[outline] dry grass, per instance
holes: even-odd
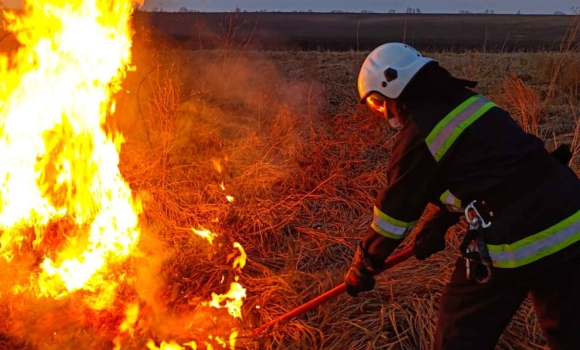
[[[425,262],[409,261],[379,276],[376,290],[356,299],[345,295],[258,338],[250,337],[251,329],[286,312],[339,283],[352,258],[356,243],[369,224],[374,197],[386,184],[385,170],[389,157],[392,135],[383,123],[357,104],[355,85],[358,69],[367,53],[273,52],[173,51],[169,48],[144,44],[136,49],[138,70],[125,82],[130,94],[121,96],[115,124],[128,137],[121,154],[121,170],[135,192],[145,201],[142,248],[146,255],[134,261],[138,289],[121,295],[120,303],[139,297],[151,329],[142,328],[128,348],[143,348],[146,338],[188,340],[196,334],[181,334],[179,326],[213,292],[223,292],[235,274],[226,258],[234,241],[240,242],[248,254],[248,261],[239,281],[248,288],[239,347],[251,349],[427,349],[432,342],[440,294],[449,277],[457,252],[461,226],[448,236],[448,249]],[[570,51],[561,53],[465,54],[438,53],[432,54],[455,74],[480,79],[480,91],[510,110],[525,129],[544,137],[549,148],[554,140],[578,140],[578,81],[569,77],[580,56]],[[503,335],[498,349],[538,349],[546,345],[530,304],[527,300]],[[75,345],[111,341],[105,334],[114,330],[120,315],[102,316],[83,325],[85,332],[66,343]],[[59,342],[28,341],[7,335],[0,338],[0,348],[51,349]],[[189,229],[202,226],[214,230],[219,236],[211,247]],[[565,62],[556,78],[546,67],[555,62]],[[235,202],[229,203],[219,185],[222,181]],[[221,175],[213,167],[212,159],[220,159],[223,169]],[[8,335],[12,326],[7,322],[0,330]],[[7,320],[15,316],[3,309]],[[192,321],[203,323],[202,315]],[[39,331],[40,324],[28,330]],[[25,333],[16,333],[26,340]]]
[[[152,220],[163,223],[161,238],[179,251],[178,257],[168,261],[169,285],[180,285],[181,294],[170,302],[177,309],[185,302],[183,294],[200,296],[200,283],[213,288],[223,269],[209,273],[222,257],[211,263],[192,240],[188,227],[209,224],[211,217],[219,217],[219,224],[211,227],[221,234],[225,247],[238,240],[246,249],[250,259],[240,281],[249,288],[244,325],[248,330],[284,313],[339,283],[350,261],[356,242],[369,223],[374,196],[385,184],[385,171],[392,136],[382,123],[357,105],[354,82],[365,53],[238,53],[225,61],[218,51],[173,54],[174,66],[164,65],[173,77],[165,83],[181,88],[178,112],[166,113],[154,91],[173,106],[173,88],[156,85],[152,87],[154,107],[147,115],[153,149],[143,140],[127,146],[123,164],[157,164],[131,177],[135,190],[154,194],[147,211]],[[411,261],[380,276],[376,291],[355,299],[343,296],[298,319],[278,327],[259,339],[249,337],[241,345],[250,348],[293,348],[356,349],[376,348],[427,349],[432,340],[437,314],[438,299],[457,256],[458,235],[449,235],[448,250],[423,263]],[[577,59],[577,55],[569,53],[507,54],[443,54],[433,54],[456,74],[464,76],[470,71],[481,75],[481,91],[514,112],[514,116],[528,131],[545,137],[548,147],[552,146],[554,136],[564,139],[575,132],[577,112],[570,105],[572,91],[566,77],[553,80],[550,74],[536,74],[534,67],[560,58]],[[527,300],[506,331],[498,347],[502,349],[542,348],[545,344],[531,306]],[[238,201],[228,204],[217,185],[222,180],[211,169],[210,158],[228,156],[225,184]],[[163,126],[181,122],[188,125],[164,132]],[[553,85],[550,103],[544,103],[546,92]],[[470,67],[474,55],[478,55],[479,68]],[[172,143],[166,143],[163,135],[173,135]],[[165,181],[163,187],[152,179]]]

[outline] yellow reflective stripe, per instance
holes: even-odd
[[[389,216],[383,212],[378,208],[375,206],[373,211],[375,216],[379,217],[380,218],[384,221],[391,223],[393,225],[404,228],[409,228],[413,226],[417,223],[418,220],[417,220],[410,222],[406,222],[395,219]]]
[[[462,208],[462,201],[453,195],[450,191],[451,190],[447,190],[440,196],[440,200],[443,204],[447,204],[457,208]]]
[[[404,239],[407,235],[396,235],[389,232],[376,225],[374,221],[371,225],[372,229],[376,232],[380,234],[385,237],[393,239],[398,240]]]
[[[436,161],[440,161],[463,131],[482,116],[483,114],[496,105],[480,95],[475,95],[466,100],[453,110],[435,126],[426,138],[425,141],[429,149]]]
[[[557,252],[580,240],[580,210],[566,219],[538,233],[511,244],[497,245],[487,245],[490,256],[493,261],[494,266],[504,268],[513,268],[525,265]]]
[[[455,128],[451,134],[446,140],[443,147],[439,150],[435,156],[437,161],[441,159],[464,130],[477,120],[490,109],[497,105],[492,102],[488,102],[479,109],[466,120],[462,122],[459,126]]]
[[[462,103],[449,113],[445,118],[441,120],[429,134],[426,139],[427,144],[433,143],[436,137],[442,130],[453,118],[464,110],[470,105],[474,102],[479,99],[479,94],[471,97]]]
[[[406,222],[395,219],[389,216],[383,212],[375,206],[374,209],[373,221],[371,226],[375,231],[384,236],[389,238],[396,239],[402,239],[408,235],[411,231],[411,230],[418,221]]]

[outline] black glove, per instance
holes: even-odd
[[[419,231],[415,238],[413,247],[415,256],[419,260],[424,260],[434,254],[445,249],[445,236],[449,228],[458,222],[459,222],[461,214],[459,213],[452,213],[446,210],[436,207],[436,209],[431,210],[428,214],[423,225],[417,230]]]
[[[351,266],[345,275],[344,282],[346,286],[346,290],[349,295],[353,297],[358,296],[358,293],[374,290],[375,284],[374,273],[376,269],[367,258],[361,242],[359,244]]]
[[[570,145],[562,144],[551,153],[559,162],[565,165],[568,165],[573,155],[570,149]]]
[[[418,260],[424,260],[436,253],[445,249],[445,235],[447,230],[440,227],[430,227],[429,229],[425,229],[418,233],[414,241],[414,254]]]

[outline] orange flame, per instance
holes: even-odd
[[[142,210],[140,202],[134,198],[118,167],[120,147],[124,140],[117,132],[108,133],[103,128],[107,115],[114,113],[115,105],[112,95],[120,90],[120,85],[130,67],[132,0],[27,0],[24,4],[24,13],[19,17],[13,12],[6,13],[7,29],[13,33],[22,46],[12,57],[0,55],[0,95],[4,97],[0,104],[0,180],[0,255],[9,261],[15,258],[24,241],[31,239],[29,227],[34,229],[33,247],[38,247],[46,237],[48,224],[66,219],[74,224],[67,241],[43,260],[37,282],[41,295],[59,297],[79,289],[103,293],[100,305],[113,299],[116,286],[115,278],[107,272],[108,265],[126,261],[139,239],[138,216]]]
[[[114,94],[120,91],[121,83],[130,69],[132,29],[130,23],[134,3],[142,4],[142,0],[25,0],[23,14],[5,13],[7,28],[22,45],[12,56],[0,55],[0,152],[3,158],[0,164],[0,257],[9,262],[19,260],[21,251],[28,243],[41,254],[39,268],[31,277],[31,284],[39,296],[62,298],[79,290],[92,292],[91,307],[100,310],[114,304],[117,287],[128,277],[117,266],[125,262],[134,252],[140,237],[139,216],[143,210],[139,199],[135,198],[119,170],[119,155],[124,139],[119,133],[105,128],[106,119],[115,112]],[[226,308],[233,317],[242,318],[241,308],[246,292],[237,278],[225,295],[212,294],[212,301],[205,304],[217,308]],[[139,302],[125,305],[125,319],[118,327],[119,332],[134,335],[139,315]],[[165,350],[198,349],[195,341],[180,345],[174,342],[162,342],[158,348],[154,341],[149,341],[146,348]],[[234,259],[233,265],[238,271],[246,265],[246,254],[238,242],[233,245],[241,254]],[[212,243],[217,235],[202,227],[191,231]],[[55,225],[63,226],[55,243],[51,235]],[[229,344],[233,350],[238,333],[231,332]],[[223,170],[219,160],[213,159],[214,168],[221,174]],[[216,337],[215,341],[225,348],[228,344],[225,338]],[[120,349],[121,339],[119,335],[113,342]],[[20,292],[26,287],[16,285],[13,290]],[[226,194],[226,199],[232,203],[235,198]],[[209,350],[212,344],[204,342]],[[223,181],[220,189],[226,190]]]
[[[160,347],[157,347],[153,341],[149,340],[146,345],[149,350],[186,350],[186,348],[181,346],[178,344],[174,342],[164,342],[166,341],[161,342]],[[195,342],[185,343],[184,345],[194,350],[197,350],[197,345]]]
[[[203,238],[207,239],[210,244],[213,244],[213,241],[216,236],[217,238],[217,234],[213,233],[213,232],[202,227],[200,230],[199,230],[192,228],[191,229],[194,233]]]
[[[240,256],[239,256],[234,259],[233,266],[236,269],[243,269],[245,266],[247,258],[247,256],[244,249],[243,248],[240,243],[236,242],[234,242],[233,246],[235,247],[234,248],[238,249],[240,253]],[[231,253],[233,254],[228,255],[227,260],[228,261],[232,260],[231,259],[235,254],[236,253]]]
[[[227,293],[220,295],[212,292],[212,301],[203,304],[216,308],[226,308],[229,314],[235,318],[242,318],[241,308],[243,304],[243,301],[246,297],[246,289],[238,282],[238,278],[236,275],[236,282],[231,282],[229,291]],[[238,242],[234,242],[234,248],[238,249],[241,255],[234,259],[233,266],[236,269],[241,269],[246,265],[247,256],[242,246]],[[227,260],[228,262],[233,256],[235,253],[228,255]]]
[[[215,169],[221,174],[222,171],[221,164],[220,160],[216,158],[212,158],[214,159],[211,159],[212,163],[213,164]]]
[[[218,173],[222,174],[222,169],[221,162],[220,160],[216,158],[212,158],[211,161],[214,166],[214,167],[218,172]],[[226,198],[228,202],[232,203],[236,200],[235,199],[234,197],[230,195],[226,195]],[[222,191],[226,191],[226,188],[224,182],[222,181],[220,185],[220,187]],[[226,156],[226,160],[227,162],[227,158]]]
[[[130,334],[132,338],[134,334],[134,326],[137,321],[139,313],[139,305],[137,302],[129,305],[126,310],[126,318],[119,328],[121,332],[129,332],[129,335]]]
[[[233,350],[235,350],[236,340],[238,336],[238,332],[234,332],[236,331],[232,332],[229,338],[230,349]]]
[[[139,302],[130,303],[125,312],[126,318],[119,327],[120,332],[123,333],[128,332],[132,338],[134,336],[135,328],[134,328],[138,318],[139,314]],[[112,341],[115,346],[113,350],[121,350],[121,336],[119,335]]]
[[[190,342],[186,343],[185,342],[184,346],[188,346],[192,348],[193,350],[197,350],[197,343],[193,341]]]
[[[243,301],[246,297],[246,289],[242,285],[237,282],[232,282],[230,286],[230,290],[226,294],[220,295],[212,292],[212,301],[205,304],[218,309],[223,308],[227,308],[229,314],[235,318],[242,318],[241,308],[243,304]]]
[[[224,340],[220,337],[216,337],[216,342],[224,348],[227,347],[227,344],[225,340]]]

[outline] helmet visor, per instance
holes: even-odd
[[[387,118],[387,98],[382,95],[378,93],[374,92],[367,96],[365,100],[366,104],[371,111],[375,114],[383,118]]]
[[[394,116],[388,113],[388,107],[387,103],[388,99],[383,95],[376,92],[374,92],[367,96],[365,100],[366,104],[371,111],[375,114],[381,117],[386,119],[389,124],[392,128],[398,128],[400,125],[398,121]]]

